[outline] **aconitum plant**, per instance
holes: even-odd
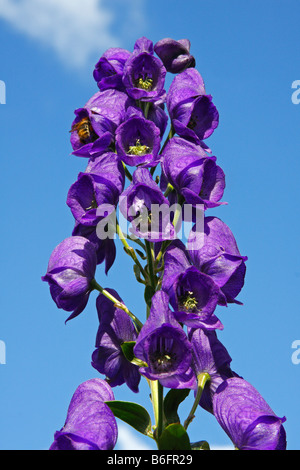
[[[224,203],[225,175],[209,145],[209,138],[219,125],[219,114],[212,96],[207,94],[203,79],[196,67],[195,57],[190,53],[190,40],[165,38],[155,43],[142,36],[135,43],[132,51],[111,47],[100,58],[94,68],[95,93],[85,104],[75,110],[70,122],[71,156],[82,159],[84,167],[68,191],[66,202],[74,218],[73,230],[52,252],[43,280],[49,284],[51,295],[57,307],[69,313],[66,321],[75,320],[92,300],[91,292],[97,292],[95,309],[99,322],[91,352],[91,367],[95,375],[75,390],[63,425],[54,430],[54,441],[48,445],[51,450],[113,450],[118,439],[117,418],[154,440],[159,450],[198,450],[211,448],[199,426],[199,439],[196,444],[190,441],[189,425],[197,416],[198,406],[212,415],[231,440],[236,450],[286,450],[285,417],[278,417],[254,387],[231,368],[232,357],[217,336],[224,327],[222,308],[233,304],[242,305],[239,296],[245,281],[247,257],[240,253],[233,233],[223,220],[208,213]],[[117,246],[123,246],[134,272],[136,282],[143,286],[145,307],[143,311],[131,312],[131,298],[121,298],[109,279],[111,267],[118,262]],[[116,400],[113,391],[116,387],[128,387],[133,394],[139,393],[140,380],[145,380],[149,386],[149,402],[142,406],[134,402]],[[178,407],[185,399],[190,401],[188,416],[179,416]],[[164,88],[167,74],[174,76],[168,91]],[[99,284],[99,278],[107,280],[108,288]]]

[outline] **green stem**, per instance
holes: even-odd
[[[125,174],[130,181],[132,181],[132,176],[127,167],[125,163],[122,161],[123,166],[125,173]]]
[[[158,380],[156,381],[151,381],[150,383],[152,403],[154,412],[154,415],[156,426],[154,437],[158,440],[162,433],[163,429],[163,388],[159,381]]]
[[[153,262],[154,261],[153,256],[153,248],[152,243],[147,240],[145,240],[146,251],[147,255],[148,265],[150,281],[151,285],[155,290],[156,286],[156,277],[154,273],[154,269]]]
[[[99,285],[95,279],[93,279],[90,284],[90,286],[92,290],[96,290],[98,291],[111,301],[116,307],[121,309],[126,313],[129,315],[136,325],[136,326],[139,332],[140,331],[143,325],[137,317],[121,302],[116,298],[109,292],[101,286]]]
[[[117,220],[116,222],[116,230],[123,245],[126,253],[132,258],[135,263],[139,268],[141,273],[146,280],[147,278],[147,274],[146,274],[144,269],[139,260],[135,251],[128,243],[125,236],[124,235],[118,222]]]
[[[184,423],[184,425],[185,431],[189,425],[194,418],[195,413],[200,401],[206,382],[210,380],[210,376],[208,373],[204,372],[197,376],[197,380],[198,384],[197,393],[191,410],[187,418]]]

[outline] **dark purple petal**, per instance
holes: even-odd
[[[109,385],[103,379],[91,379],[81,384],[76,390],[72,398],[69,406],[66,420],[62,429],[54,434],[54,441],[49,450],[109,450],[113,449],[116,443],[118,434],[117,425],[114,415],[109,408],[104,402],[114,400],[114,395]]]
[[[153,122],[148,120],[141,116],[135,115],[130,117],[117,128],[115,137],[116,139],[116,149],[119,156],[124,162],[130,166],[136,166],[136,165],[156,162],[160,145],[160,130]]]
[[[204,222],[204,233],[200,234],[193,228],[189,236],[188,243],[188,253],[194,265],[199,269],[213,278],[216,283],[221,289],[226,298],[227,302],[237,302],[235,298],[243,288],[246,269],[245,261],[247,260],[247,256],[241,256],[235,239],[231,231],[227,225],[219,219],[215,217],[205,217]]]
[[[123,87],[122,79],[123,71],[125,63],[131,55],[130,51],[120,48],[109,48],[101,57],[95,66],[93,74],[95,80],[100,90],[104,91],[103,90],[111,88],[122,89]]]
[[[191,67],[195,67],[195,59],[190,53],[190,41],[186,39],[176,41],[170,38],[164,38],[156,43],[154,47],[155,53],[159,56],[162,61],[168,72],[173,73],[179,73],[187,68]]]
[[[83,311],[87,303],[91,289],[90,284],[94,277],[97,263],[97,257],[94,245],[90,241],[83,237],[79,236],[72,236],[61,242],[53,251],[50,257],[46,274],[42,278],[43,281],[48,282],[50,289],[50,293],[58,308],[61,308],[66,311],[73,311],[73,313],[68,319],[73,318]]]
[[[226,379],[235,375],[230,368],[231,358],[227,350],[219,340],[215,331],[205,330],[201,328],[190,329],[188,336],[192,346],[193,364],[193,368],[196,375],[197,376],[202,373],[207,373],[210,375],[210,379],[206,384],[201,397],[199,405],[211,413],[213,412],[212,399],[215,392],[219,385]]]
[[[195,377],[191,367],[191,346],[185,333],[181,326],[175,319],[172,312],[169,307],[169,299],[166,293],[159,291],[154,294],[152,300],[152,304],[149,317],[140,332],[134,348],[134,355],[148,364],[140,369],[141,374],[146,376],[149,380],[159,380],[162,385],[171,388],[186,388],[193,384],[194,386]]]
[[[282,425],[286,419],[277,417],[270,407],[255,388],[243,379],[235,377],[227,379],[218,388],[213,399],[213,408],[216,419],[238,449],[243,450],[285,450],[286,446],[285,431]]]
[[[127,220],[131,222],[130,232],[135,236],[158,242],[163,240],[175,238],[175,230],[171,222],[171,218],[169,201],[165,198],[160,188],[153,180],[152,176],[147,168],[137,168],[133,174],[132,181],[122,194],[120,198],[120,211]]]
[[[127,61],[124,68],[123,83],[129,96],[136,100],[155,102],[163,102],[165,98],[164,84],[165,80],[166,70],[161,60],[153,55],[149,41],[143,38],[139,43],[131,57]]]
[[[125,357],[121,347],[124,342],[135,341],[137,337],[137,333],[130,317],[122,310],[115,307],[111,300],[107,299],[103,294],[99,294],[96,303],[100,325],[99,326],[96,339],[96,348],[92,356],[92,366],[107,377],[112,387],[126,383],[131,390],[137,393],[140,379],[140,375],[137,366],[129,362]],[[115,290],[109,289],[105,289],[121,302],[123,302]]]

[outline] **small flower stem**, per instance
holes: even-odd
[[[184,427],[186,431],[187,428],[194,418],[195,412],[199,404],[205,385],[208,380],[210,380],[210,376],[208,373],[204,372],[200,374],[199,374],[197,378],[198,385],[197,390],[196,396],[191,410],[187,418],[184,423]]]
[[[126,253],[132,258],[135,263],[139,268],[141,273],[146,280],[147,278],[147,274],[146,274],[144,269],[139,260],[135,251],[132,247],[130,247],[124,235],[118,222],[116,222],[116,230],[123,245]]]
[[[160,436],[163,430],[163,388],[159,381],[157,380],[155,381],[150,381],[151,395],[155,421],[156,425],[156,427],[154,435],[157,440]]]
[[[154,269],[153,262],[154,261],[153,256],[154,255],[153,250],[153,246],[150,246],[153,244],[147,240],[145,240],[146,251],[147,255],[148,265],[150,281],[151,285],[155,290],[156,286],[156,277],[154,273]]]
[[[117,299],[110,293],[101,286],[99,285],[95,279],[93,279],[90,284],[91,289],[99,291],[102,294],[107,298],[112,301],[114,305],[118,308],[122,309],[125,313],[127,313],[134,322],[138,330],[139,331],[140,331],[143,325],[137,317],[122,303]]]
[[[122,162],[125,173],[125,174],[130,181],[132,181],[132,176],[125,163],[123,162]]]

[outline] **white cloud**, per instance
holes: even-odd
[[[118,423],[118,450],[151,450],[152,448],[150,447],[135,435],[131,430],[129,426],[126,426]]]
[[[119,30],[113,26],[120,9],[125,10],[127,18],[131,17],[133,22],[132,27],[143,24],[142,1],[130,0],[123,0],[121,5],[117,0],[113,0],[104,6],[104,0],[0,0],[0,19],[6,20],[10,24],[18,31],[51,48],[55,51],[63,62],[73,66],[80,67],[87,65],[94,56],[98,58],[105,49],[119,45],[121,40],[120,35],[121,30],[125,31],[124,25]],[[115,35],[112,30],[116,31]]]

